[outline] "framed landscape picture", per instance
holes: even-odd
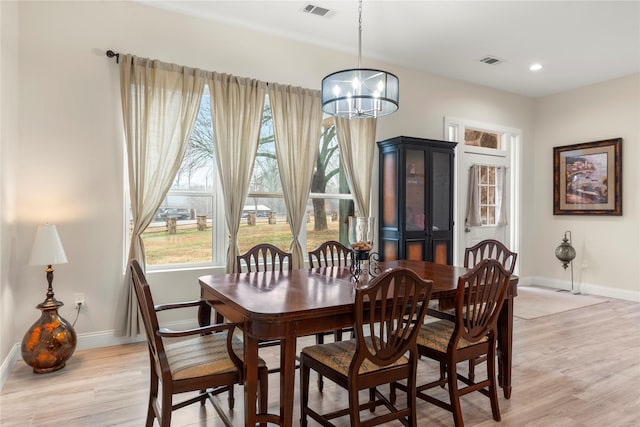
[[[554,192],[554,215],[622,215],[622,138],[605,140],[571,145],[553,148]]]

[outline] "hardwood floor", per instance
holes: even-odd
[[[515,319],[514,330],[513,392],[510,400],[505,400],[500,393],[501,423],[492,420],[488,399],[476,393],[462,398],[465,426],[540,427],[634,427],[640,424],[640,304],[617,300],[605,303],[531,320]],[[14,368],[0,395],[0,426],[144,426],[148,393],[148,357],[145,343],[76,352],[63,370],[45,375],[35,375],[21,360]],[[218,426],[222,423],[210,403],[204,407],[193,405],[174,412],[172,426]],[[347,400],[347,394],[326,380],[324,395],[317,393],[314,375],[309,405],[322,405],[323,409],[337,408]],[[418,425],[438,427],[454,426],[450,413],[424,402],[418,401]],[[242,426],[242,387],[236,387],[236,407],[231,416],[237,425]],[[273,373],[270,377],[270,408],[275,411],[278,406],[277,377]],[[420,363],[420,376],[437,374],[435,363],[423,359]],[[275,364],[275,347],[263,354],[269,364]],[[306,338],[298,344],[305,345],[312,341]],[[294,418],[296,426],[299,412],[297,406]]]

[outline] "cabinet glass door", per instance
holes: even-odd
[[[432,231],[443,231],[451,229],[451,186],[450,155],[447,153],[433,151],[432,156],[432,175],[433,183],[432,187],[433,213],[433,225]]]
[[[405,210],[406,215],[405,222],[405,229],[408,231],[424,231],[426,222],[425,213],[425,152],[420,150],[406,150],[405,181],[406,179]]]
[[[432,188],[432,213],[433,221],[431,233],[431,255],[432,261],[441,264],[449,264],[453,261],[450,256],[452,252],[451,248],[452,238],[452,223],[451,174],[452,161],[449,153],[436,151],[434,150],[431,154]]]

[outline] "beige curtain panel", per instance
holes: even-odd
[[[269,83],[269,100],[272,112],[277,160],[287,213],[288,220],[293,237],[290,249],[292,256],[293,269],[304,268],[304,257],[299,238],[300,231],[304,223],[307,203],[322,130],[323,115],[321,105],[321,96],[320,91]]]
[[[496,224],[499,226],[508,225],[507,210],[507,200],[506,177],[507,171],[506,167],[498,167],[496,170],[496,199],[499,204],[496,208]]]
[[[204,71],[128,55],[120,55],[120,78],[123,121],[127,155],[130,200],[133,227],[127,260],[137,259],[144,268],[145,254],[142,234],[151,221],[156,211],[164,199],[180,167],[198,111],[206,79]],[[138,310],[129,270],[127,269],[118,307],[116,336],[136,336],[141,330]]]
[[[236,258],[239,254],[238,235],[243,207],[250,183],[259,140],[261,122],[266,90],[266,82],[213,72],[209,81],[212,121],[214,125],[214,144],[218,169],[221,181],[224,200],[226,222],[229,235],[229,245],[227,250],[226,269],[227,273],[235,273],[237,269]]]
[[[349,187],[354,198],[355,210],[355,216],[370,217],[371,183],[371,176],[374,154],[376,146],[375,138],[377,119],[358,119],[336,118],[336,129],[341,159]]]

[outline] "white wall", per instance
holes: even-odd
[[[11,361],[6,359],[9,354],[14,361],[18,356],[19,350],[16,346],[15,331],[16,294],[15,255],[16,234],[15,229],[15,181],[13,159],[18,140],[18,113],[17,108],[19,101],[17,80],[18,76],[18,45],[17,4],[12,2],[0,2],[0,119],[0,388],[6,379],[7,368]]]
[[[39,313],[33,307],[44,299],[46,286],[43,268],[27,266],[26,262],[37,224],[48,222],[56,223],[69,260],[68,264],[56,266],[54,289],[58,298],[67,303],[59,312],[69,320],[73,320],[73,293],[86,293],[86,306],[76,326],[82,346],[105,344],[115,324],[115,307],[122,284],[123,252],[123,153],[119,97],[118,69],[114,61],[105,57],[104,52],[109,49],[180,64],[287,84],[318,88],[323,76],[337,69],[353,67],[355,56],[184,16],[128,2],[19,2],[17,31],[19,37],[17,93],[10,102],[17,110],[16,131],[3,145],[11,144],[12,181],[19,183],[16,193],[17,232],[14,247],[8,247],[3,227],[1,306],[14,305],[8,325],[3,309],[1,329],[3,339],[0,360],[5,360],[10,342],[18,342]],[[399,112],[379,120],[378,139],[401,135],[434,138],[443,138],[443,116],[454,116],[523,129],[525,158],[533,158],[534,103],[531,99],[365,59],[364,65],[387,69],[399,76],[401,84],[401,104]],[[154,273],[150,277],[158,303],[198,296],[197,277],[208,272],[201,271]],[[519,259],[521,275],[538,275],[533,245],[522,245]],[[523,166],[523,192],[534,193],[534,163],[527,161]],[[534,203],[530,200],[521,217],[522,224],[535,223]],[[531,227],[524,227],[522,242],[533,241],[538,231]],[[5,278],[7,268],[16,271],[17,285],[10,285]],[[12,257],[12,263],[7,267],[5,259]]]
[[[532,235],[532,246],[536,259],[534,275],[538,276],[537,281],[568,288],[570,284],[570,270],[564,271],[555,257],[554,250],[560,243],[564,231],[570,230],[577,255],[574,261],[574,286],[581,286],[585,292],[640,301],[640,176],[637,165],[640,158],[640,74],[627,77],[536,100],[535,112],[535,177],[533,199],[536,203],[528,205],[533,210]],[[622,137],[623,216],[553,216],[553,147],[608,139]]]

